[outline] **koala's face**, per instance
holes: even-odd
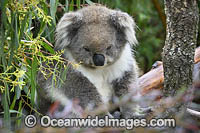
[[[123,33],[118,31],[115,27],[109,24],[104,25],[93,23],[95,24],[85,25],[81,26],[73,38],[70,45],[66,48],[71,52],[71,54],[76,61],[77,62],[81,62],[81,64],[87,67],[91,67],[93,68],[105,66],[109,65],[115,62],[120,56],[121,52],[123,49],[126,42],[125,38]]]
[[[104,67],[109,65],[117,61],[121,54],[126,43],[130,45],[136,44],[137,42],[135,35],[135,29],[134,31],[135,24],[133,19],[126,13],[119,11],[112,10],[102,6],[89,6],[75,12],[70,12],[65,14],[61,19],[57,26],[56,31],[56,44],[55,49],[58,50],[65,49],[66,57],[69,58],[69,56],[78,63],[80,63],[85,66],[93,68],[100,67]]]

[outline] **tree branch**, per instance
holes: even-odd
[[[163,87],[164,78],[163,73],[163,66],[161,62],[159,62],[159,64],[155,67],[157,68],[155,68],[143,75],[139,78],[139,85],[142,90],[142,95],[144,95],[148,93],[152,90],[158,89],[162,89]],[[195,65],[200,62],[200,47],[198,47],[197,49],[196,47],[194,59]],[[131,88],[135,87],[133,86],[135,85],[131,85]]]
[[[152,0],[152,2],[157,11],[160,18],[162,22],[162,24],[165,30],[166,28],[166,17],[164,13],[163,12],[158,0]]]

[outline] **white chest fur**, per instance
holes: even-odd
[[[95,69],[89,69],[82,66],[79,67],[78,70],[79,71],[86,77],[88,78],[91,83],[93,83],[97,90],[101,96],[103,102],[106,103],[107,103],[112,95],[113,89],[111,84],[113,80],[122,78],[124,74],[124,72],[129,71],[131,70],[133,65],[134,59],[132,53],[131,48],[129,44],[126,44],[125,48],[124,48],[120,57],[115,63],[109,66],[101,68]]]

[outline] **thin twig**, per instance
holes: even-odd
[[[187,110],[186,111],[192,115],[196,116],[200,118],[200,112],[187,108]]]

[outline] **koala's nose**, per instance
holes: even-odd
[[[104,55],[100,54],[94,54],[93,59],[94,64],[97,66],[103,66],[105,61],[105,59]]]

